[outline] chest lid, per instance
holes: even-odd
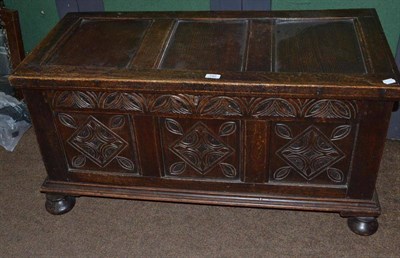
[[[258,12],[175,12],[145,13],[73,13],[66,16],[19,67],[10,79],[15,86],[24,88],[53,87],[73,85],[76,81],[88,88],[114,87],[143,89],[172,90],[204,90],[206,84],[208,90],[239,91],[247,92],[300,94],[305,95],[325,94],[329,96],[348,95],[387,99],[400,98],[400,89],[397,83],[387,85],[381,81],[390,77],[399,82],[399,75],[374,9],[361,10]]]

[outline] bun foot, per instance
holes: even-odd
[[[46,194],[46,201],[45,206],[47,211],[51,214],[55,215],[59,215],[64,214],[70,211],[74,207],[75,203],[75,197],[71,196],[67,196],[50,194]]]
[[[348,219],[348,226],[350,230],[359,235],[364,236],[368,236],[374,234],[378,229],[378,224],[379,226],[377,219],[374,217],[351,217],[349,218]]]

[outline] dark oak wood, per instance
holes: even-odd
[[[24,59],[25,55],[21,32],[20,28],[19,17],[17,10],[12,10],[5,8],[0,8],[0,18],[3,23],[4,28],[7,35],[8,46],[10,51],[10,59],[12,68],[15,69],[21,62]]]
[[[335,212],[349,218],[349,226],[356,234],[369,235],[376,231],[380,208],[375,189],[390,113],[394,102],[400,98],[400,84],[385,85],[382,80],[392,78],[398,81],[399,75],[374,10],[352,10],[283,12],[248,12],[85,13],[67,15],[19,67],[10,79],[15,86],[23,89],[29,106],[48,175],[41,189],[44,193],[63,197],[47,202],[53,207],[60,202],[68,204],[68,196],[103,196],[117,198]]]
[[[9,58],[11,65],[13,71],[21,62],[25,56],[25,52],[23,44],[22,37],[19,20],[19,16],[17,11],[5,8],[0,8],[0,19],[2,23],[1,26],[6,34],[7,40],[7,45],[9,52]],[[18,99],[22,99],[22,94],[21,90],[16,90],[15,95]]]

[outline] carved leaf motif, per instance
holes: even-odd
[[[235,116],[239,116],[243,114],[240,104],[238,101],[232,98],[228,97],[214,97],[210,99],[203,99],[199,106],[200,113],[203,114],[214,115]]]
[[[205,166],[203,166],[205,162],[202,162],[202,160],[198,152],[197,153],[196,150],[185,149],[187,150],[183,150],[180,152],[181,156],[180,157],[182,158],[195,168],[201,171],[202,171],[201,169]]]
[[[83,167],[86,163],[86,157],[82,155],[77,155],[72,158],[72,166],[76,167],[77,168]]]
[[[219,133],[220,136],[227,136],[233,134],[236,130],[236,123],[234,122],[226,122],[220,126]]]
[[[180,124],[176,121],[172,119],[167,118],[165,121],[165,124],[168,131],[174,134],[179,135],[183,135],[183,129]]]
[[[351,119],[352,117],[352,108],[354,111],[354,108],[351,103],[352,102],[337,100],[320,100],[313,103],[312,103],[310,107],[306,110],[305,115],[305,117],[311,117],[330,118],[334,118]]]
[[[295,117],[296,115],[296,110],[294,106],[286,100],[285,99],[273,98],[269,98],[257,103],[253,111],[253,115],[256,117],[263,116],[287,117]]]
[[[351,110],[348,103],[342,101],[336,100],[332,100],[331,103],[332,109],[334,114],[338,117],[346,118],[350,119],[351,117]]]
[[[351,126],[349,125],[341,125],[343,126],[339,126],[334,129],[331,136],[331,140],[340,140],[346,137],[350,134],[351,128]]]
[[[185,171],[186,167],[186,163],[184,162],[177,162],[173,164],[170,167],[170,174],[173,175],[179,175],[183,173]]]
[[[134,165],[132,161],[124,157],[118,156],[116,158],[118,162],[119,165],[124,169],[131,171],[133,171],[135,166]]]
[[[219,164],[221,168],[224,175],[229,178],[235,177],[237,174],[236,169],[233,165],[226,163],[221,163]]]
[[[162,95],[157,98],[154,102],[153,106],[152,111],[157,112],[167,113],[188,114],[192,114],[190,104],[183,96],[179,95]]]
[[[334,182],[339,183],[343,181],[344,177],[344,175],[342,171],[338,169],[334,168],[328,168],[327,170],[327,174],[330,180],[332,180]]]
[[[125,123],[125,119],[123,115],[116,115],[111,118],[110,127],[113,128],[117,128],[122,127]]]
[[[81,108],[95,108],[95,101],[90,97],[93,97],[91,93],[90,92],[86,93],[85,93],[78,91],[79,92],[75,92],[75,101],[77,106]]]
[[[287,125],[283,124],[276,124],[275,131],[278,136],[285,139],[291,139],[293,138],[291,130]]]
[[[96,94],[92,92],[70,91],[65,91],[60,93],[56,99],[55,104],[55,106],[66,107],[90,108],[95,108],[96,106],[96,98],[97,98]]]
[[[115,144],[111,144],[107,146],[102,147],[101,152],[100,151],[103,160],[111,160],[115,154],[118,150],[118,145]],[[121,144],[120,142],[116,142],[117,144]]]
[[[59,115],[58,113],[59,120],[62,124],[70,128],[74,128],[74,129],[78,128],[78,126],[75,120],[72,116],[69,115],[64,113],[60,113]]]
[[[60,92],[53,100],[53,102],[54,106],[71,107],[74,105],[73,99],[72,97],[72,93],[68,91],[63,91],[65,92]]]
[[[280,168],[274,172],[273,177],[276,180],[282,180],[286,178],[290,173],[291,170],[290,167],[282,167]]]
[[[115,93],[106,94],[102,99],[100,102],[102,107],[106,109],[119,109],[126,110],[139,111],[144,112],[145,101],[143,96],[141,94],[131,93],[125,93],[113,92]]]

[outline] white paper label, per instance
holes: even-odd
[[[397,83],[395,82],[397,81],[392,78],[388,78],[390,79],[386,79],[382,81],[384,84],[390,84]]]
[[[210,79],[220,79],[221,77],[221,75],[219,74],[207,74],[206,73],[205,78]]]

